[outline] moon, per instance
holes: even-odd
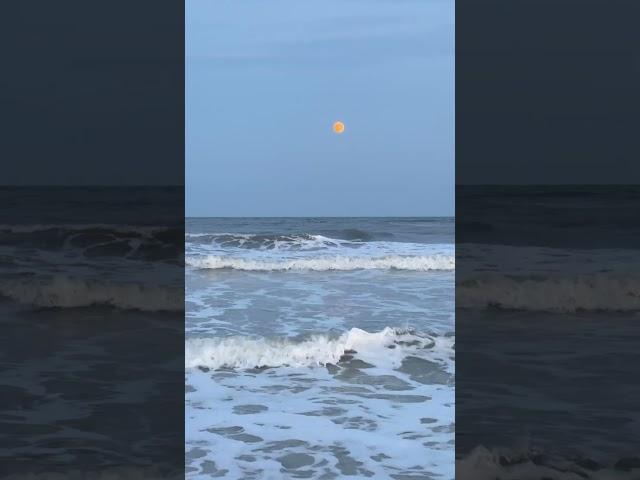
[[[344,132],[345,128],[345,127],[344,123],[340,121],[336,121],[333,125],[333,130],[336,134],[340,134]]]

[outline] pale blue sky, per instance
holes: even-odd
[[[269,0],[187,0],[186,5],[186,207],[187,216],[383,216],[454,215],[454,3],[449,0]],[[335,120],[342,120],[346,126],[345,134],[335,135],[330,127]]]

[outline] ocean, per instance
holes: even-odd
[[[184,341],[183,334],[184,304],[182,188],[52,187],[0,188],[0,200],[5,207],[0,214],[0,360],[0,472],[10,478],[172,478],[183,470],[183,397],[182,388]]]
[[[189,478],[279,479],[284,478],[379,478],[410,479],[454,478],[454,263],[454,220],[450,218],[399,218],[187,218],[185,256],[186,269],[185,426],[186,473]]]
[[[637,349],[640,341],[639,217],[640,189],[634,186],[475,186],[457,188],[456,298],[457,378],[456,400],[458,477],[462,479],[536,478],[638,478],[640,433],[640,356]]]

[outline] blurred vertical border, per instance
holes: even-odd
[[[2,161],[0,228],[0,464],[3,478],[178,478],[184,469],[184,3],[172,1],[49,2],[37,1],[4,1],[0,7],[3,68],[0,77],[0,156]]]
[[[640,34],[635,25],[640,17],[637,2],[622,0],[552,1],[456,0],[456,449],[458,478],[536,479],[541,478],[636,478],[640,473],[640,391],[637,380],[640,375],[640,301],[640,214],[639,116],[640,106]]]

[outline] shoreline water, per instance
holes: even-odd
[[[189,219],[186,238],[187,300],[186,389],[187,477],[201,479],[213,474],[239,478],[338,478],[345,475],[383,477],[393,475],[453,478],[454,387],[453,284],[453,222],[428,219],[234,219]],[[434,258],[444,259],[444,268],[430,269],[401,268]],[[223,258],[211,268],[200,268],[196,258]],[[239,266],[279,266],[293,261],[296,268],[229,268]],[[389,264],[379,260],[390,256],[406,263]]]

